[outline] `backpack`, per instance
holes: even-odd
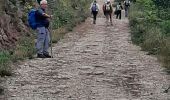
[[[106,4],[105,7],[105,11],[111,11],[111,5],[110,4]]]
[[[93,3],[91,10],[94,11],[98,10],[97,9],[97,7],[96,3]]]
[[[121,6],[119,5],[117,5],[116,8],[116,10],[121,10]]]
[[[35,9],[31,9],[28,13],[28,23],[30,27],[34,30],[37,28],[36,18],[35,13],[37,10]]]

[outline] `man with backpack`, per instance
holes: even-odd
[[[128,13],[130,5],[130,0],[125,0],[124,3],[125,15],[125,17],[128,17]]]
[[[99,6],[96,0],[94,0],[91,5],[90,10],[91,8],[91,12],[93,15],[93,24],[96,24],[96,18],[99,10]]]
[[[33,9],[29,12],[28,19],[29,24],[32,29],[37,30],[38,34],[37,32],[37,40],[36,44],[37,56],[39,58],[51,58],[51,57],[48,52],[49,45],[50,41],[50,33],[48,28],[49,26],[49,18],[53,17],[52,16],[52,15],[45,14],[47,13],[45,12],[47,7],[48,7],[47,5],[47,1],[45,0],[41,0],[40,3],[40,8],[38,10],[34,9]]]
[[[37,28],[36,28],[38,32],[37,37],[36,50],[37,48],[37,57],[40,58],[51,58],[51,56],[49,54],[48,50],[50,42],[50,33],[48,28],[49,26],[49,18],[53,17],[52,16],[45,13],[47,12],[45,12],[48,6],[47,7],[47,2],[46,0],[42,0],[41,2],[40,0],[40,8],[36,11],[35,16],[36,16]]]
[[[110,20],[111,25],[113,25],[112,22],[112,14],[113,10],[110,0],[106,0],[108,1],[103,5],[103,10],[104,14],[106,17],[106,23],[108,27],[109,18]]]
[[[121,18],[121,11],[123,8],[120,2],[117,6],[116,4],[116,19],[118,19],[118,16],[120,20]]]

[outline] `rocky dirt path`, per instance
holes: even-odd
[[[86,22],[75,28],[73,32],[66,34],[64,38],[60,41],[53,47],[54,53],[54,58],[48,59],[40,59],[38,58],[31,60],[26,61],[16,67],[16,70],[14,70],[15,75],[9,78],[6,83],[6,94],[3,100],[170,100],[170,93],[164,93],[164,90],[168,87],[169,83],[169,77],[163,70],[158,62],[156,58],[148,55],[144,52],[140,51],[140,48],[136,46],[131,43],[129,30],[128,25],[128,21],[125,17],[121,20],[114,19],[114,25],[106,27],[105,18],[97,18],[97,24],[95,25],[92,24],[91,18],[87,18]]]

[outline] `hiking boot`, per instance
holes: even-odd
[[[47,58],[51,58],[53,57],[48,54],[42,54]]]
[[[42,54],[37,54],[37,58],[47,58]]]

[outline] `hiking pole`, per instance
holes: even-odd
[[[53,52],[52,48],[53,44],[52,46],[52,40],[53,28],[53,19],[51,17],[51,24],[50,28],[50,32],[49,36],[50,34],[50,39],[51,51],[51,56],[53,59]],[[50,1],[51,11],[52,14],[51,15],[53,14],[53,9],[52,5],[54,4],[54,0],[50,0],[49,3]]]
[[[52,25],[53,25],[51,21],[51,26],[50,31],[51,29],[50,34],[50,38],[51,50],[51,56],[53,59],[53,55],[52,46],[53,46],[52,43],[52,34],[53,30],[52,29]]]

